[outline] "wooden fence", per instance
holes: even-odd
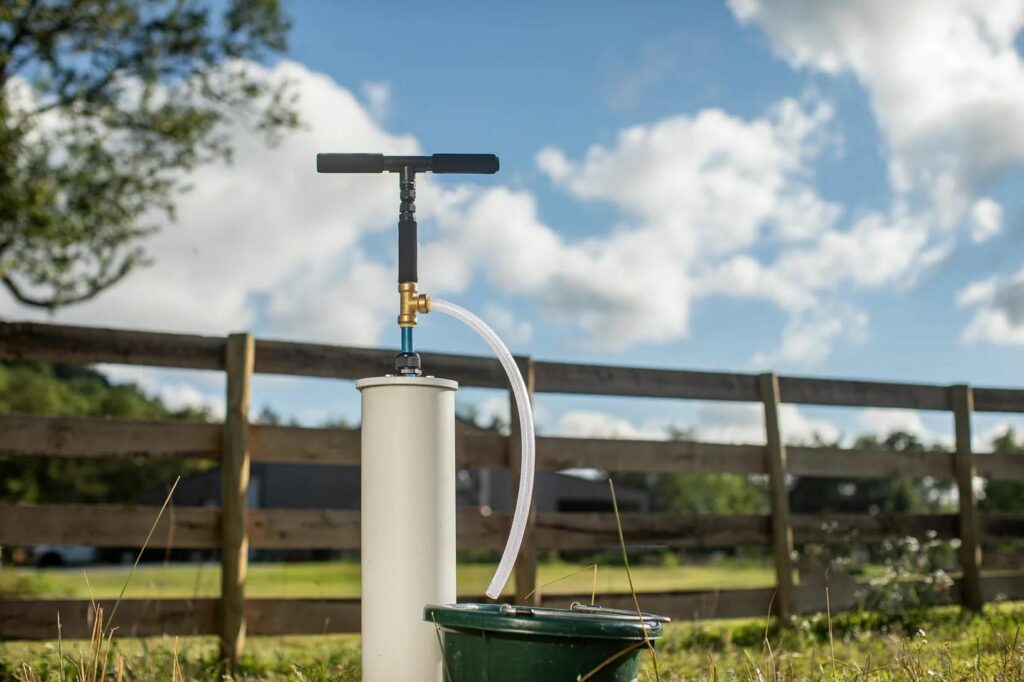
[[[824,609],[825,590],[806,581],[794,582],[793,546],[832,542],[853,532],[860,543],[933,531],[941,538],[959,538],[961,574],[946,597],[973,610],[996,598],[1024,598],[1024,573],[982,573],[981,543],[1024,537],[1024,514],[978,514],[972,478],[1024,480],[1024,456],[974,453],[971,447],[971,416],[974,411],[1024,412],[1024,390],[894,383],[557,363],[518,359],[533,392],[754,402],[764,405],[766,445],[540,437],[537,443],[538,468],[552,470],[576,467],[645,472],[766,474],[770,484],[771,515],[705,515],[623,514],[622,523],[629,542],[697,548],[771,546],[777,581],[775,588],[646,594],[642,600],[649,609],[680,619],[734,617],[813,612]],[[247,635],[359,632],[359,601],[344,599],[244,599],[247,549],[359,548],[359,512],[335,510],[245,509],[250,462],[280,462],[359,465],[360,443],[357,430],[286,427],[247,423],[252,373],[355,379],[380,374],[392,365],[393,351],[261,340],[244,333],[223,338],[25,323],[0,323],[0,359],[73,363],[114,363],[225,371],[227,375],[226,417],[223,424],[150,422],[34,416],[0,416],[0,453],[72,458],[169,457],[202,458],[221,462],[223,508],[178,508],[160,521],[159,536],[172,532],[176,548],[220,549],[223,579],[220,599],[125,600],[117,613],[120,635],[175,634],[219,634],[226,657],[238,655]],[[955,422],[955,452],[904,452],[787,446],[780,428],[779,403],[948,411]],[[786,490],[786,476],[874,478],[933,477],[957,482],[960,513],[943,515],[848,514],[824,517],[790,514]],[[115,547],[140,546],[158,513],[156,507],[65,505],[0,505],[0,545],[80,543]],[[516,571],[516,600],[523,602],[536,585],[537,551],[547,549],[592,549],[618,546],[614,515],[604,513],[535,514]],[[0,639],[53,638],[59,609],[65,637],[88,636],[92,616],[88,600],[0,600]],[[460,468],[518,468],[518,430],[509,437],[489,432],[461,432],[456,449]],[[500,364],[490,358],[424,353],[424,362],[434,374],[458,380],[462,386],[508,389]],[[462,514],[458,518],[458,547],[500,549],[508,529],[508,515]],[[854,591],[830,591],[832,609],[853,605]],[[602,605],[632,607],[627,594],[600,595]]]

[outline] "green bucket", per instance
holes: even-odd
[[[575,603],[568,609],[514,606],[506,604],[463,604],[425,607],[424,620],[437,624],[442,637],[446,673],[443,678],[447,682],[534,682],[552,680],[571,682],[583,679],[594,682],[634,682],[637,678],[641,653],[646,649],[645,639],[653,642],[662,636],[662,624],[670,619],[649,614],[638,615],[635,611],[623,611]]]

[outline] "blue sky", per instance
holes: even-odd
[[[515,352],[548,359],[659,366],[1018,386],[1024,384],[1024,202],[1024,72],[1021,3],[735,0],[731,2],[447,3],[287,3],[294,22],[289,54],[267,68],[267,78],[293,78],[308,129],[271,151],[239,132],[237,166],[202,169],[196,191],[181,199],[181,219],[153,240],[154,267],[97,301],[57,316],[76,323],[219,333],[246,328],[265,336],[365,345],[395,345],[393,274],[395,188],[391,177],[348,179],[313,175],[314,151],[497,152],[502,172],[493,178],[431,178],[420,184],[423,286],[492,320]],[[757,414],[693,404],[551,397],[541,403],[547,431],[656,435],[669,424],[696,426],[702,437],[757,438]],[[332,415],[356,419],[357,397],[346,383],[273,379],[258,382],[256,401],[311,424]],[[949,438],[948,416],[805,408],[790,414],[790,433],[837,435],[895,427],[918,429],[929,438]],[[220,401],[219,379],[194,373],[114,369],[175,400]],[[483,345],[452,323],[431,315],[416,332],[420,348],[483,353]],[[463,402],[485,401],[484,412],[500,409],[494,393],[466,391]],[[1007,421],[981,417],[981,431]],[[237,239],[256,242],[238,254]]]

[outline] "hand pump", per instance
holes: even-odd
[[[454,381],[425,375],[412,338],[418,314],[431,311],[432,299],[418,291],[415,178],[418,172],[492,174],[499,170],[498,157],[487,154],[436,154],[429,156],[386,156],[382,154],[318,154],[316,167],[320,173],[393,173],[398,175],[400,199],[398,223],[398,281],[401,348],[395,359],[395,374],[359,380],[356,385],[362,396],[361,455],[361,551],[362,585],[361,614],[363,680],[367,682],[442,679],[442,656],[434,626],[421,620],[427,604],[453,604],[456,600],[455,449]],[[438,299],[436,308],[486,330],[488,343],[500,345],[503,366],[514,369],[513,390],[525,396],[525,386],[506,348],[475,315]],[[499,571],[487,592],[499,596],[522,537],[511,538]],[[532,440],[530,436],[528,483],[521,491],[519,505],[525,499],[526,522],[532,490]],[[525,418],[532,434],[532,414],[527,400]]]

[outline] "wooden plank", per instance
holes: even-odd
[[[10,360],[81,364],[107,363],[218,370],[224,369],[225,338],[193,335],[133,331],[129,330],[20,322],[0,323],[0,358]]]
[[[791,475],[831,477],[861,479],[903,477],[921,478],[927,476],[946,479],[953,479],[953,455],[947,452],[899,452],[877,449],[854,449],[827,447],[807,447],[787,446],[788,470]]]
[[[90,505],[0,505],[0,545],[87,544],[103,547],[140,547],[160,509],[152,506]],[[771,536],[768,515],[707,515],[626,513],[621,517],[629,545],[667,545],[679,547],[708,548],[768,544]],[[359,548],[359,513],[355,510],[256,509],[248,511],[248,533],[252,549],[294,549],[298,548],[353,549]],[[927,515],[883,514],[834,514],[825,516],[793,515],[791,519],[796,544],[873,543],[888,537],[923,536],[933,531],[941,538],[958,538],[958,516],[954,514]],[[537,515],[538,543],[542,549],[599,549],[619,546],[613,513],[548,513]],[[203,507],[176,507],[164,515],[154,535],[153,546],[162,547],[165,538],[171,537],[175,548],[219,548],[220,510]],[[457,514],[459,549],[501,549],[508,533],[509,514],[485,515],[469,511]],[[1024,537],[1024,513],[979,514],[981,538],[993,541]]]
[[[221,458],[222,425],[205,423],[141,421],[99,418],[28,416],[0,416],[0,442],[8,453],[69,457],[171,456],[210,459]],[[537,439],[537,468],[551,470],[584,467],[613,471],[764,474],[764,446],[676,441],[542,437]],[[895,476],[952,478],[952,454],[940,451],[916,453],[882,450],[787,446],[789,471],[792,475],[855,478],[886,478]],[[359,460],[359,429],[295,427],[255,424],[250,425],[250,446],[252,461],[358,466]],[[503,468],[508,466],[508,437],[465,427],[458,432],[457,461],[460,468]],[[1024,456],[986,454],[975,457],[982,477],[1024,481]]]
[[[248,600],[245,605],[250,634],[263,636],[278,635],[306,635],[356,633],[360,633],[360,601],[356,599],[274,599],[262,598]]]
[[[984,602],[980,582],[982,558],[976,493],[974,483],[977,471],[971,444],[971,417],[973,410],[973,396],[971,388],[965,385],[950,386],[950,396],[954,415],[956,443],[954,457],[954,463],[959,501],[960,539],[960,560],[962,576],[961,594],[963,607],[980,613]]]
[[[538,582],[537,524],[536,503],[531,496],[530,511],[519,552],[514,569],[516,603],[523,604],[539,603]],[[510,499],[517,500],[522,460],[522,424],[520,420],[514,395],[510,390],[508,397],[511,419],[511,432],[508,444]],[[531,358],[517,360],[528,394],[528,398],[532,407],[535,385],[535,367]]]
[[[457,423],[457,433],[456,464],[458,468],[489,469],[508,468],[510,447],[509,438],[496,432],[482,431],[471,428],[459,428]]]
[[[983,555],[983,563],[982,567],[983,571],[1024,571],[1024,553],[1012,551],[998,551],[986,550]],[[987,576],[983,573],[983,579]]]
[[[7,454],[89,458],[174,456],[188,458],[219,459],[221,444],[221,425],[208,423],[143,421],[101,418],[30,416],[0,416],[0,449]]]
[[[75,544],[86,544],[99,547],[126,548],[141,547],[159,513],[159,507],[123,505],[18,505],[2,504],[0,508],[0,544],[17,546]],[[175,548],[214,549],[219,547],[220,527],[220,513],[219,509],[192,507],[172,507],[162,516],[151,541],[153,547],[164,547],[169,538]]]
[[[983,600],[987,602],[996,601],[1019,600],[1024,599],[1024,573],[1017,573],[994,575],[983,575],[981,579],[981,588]]]
[[[249,511],[249,524],[250,546],[255,549],[328,549],[343,550],[358,549],[360,545],[360,514],[358,510],[294,509],[258,509]],[[468,512],[457,513],[458,548],[463,549],[502,549],[508,533],[510,518],[506,513],[483,516],[477,512]]]
[[[360,545],[360,513],[356,510],[318,509],[313,510],[295,509],[262,509],[249,511],[249,524],[250,544],[253,548],[268,549],[302,549],[306,548],[329,549],[358,549]]]
[[[988,479],[1024,481],[1024,457],[1020,454],[1000,454],[990,453],[982,454],[976,453],[974,458],[978,475]]]
[[[624,536],[629,547],[649,545],[695,548],[716,548],[768,544],[770,537],[770,518],[763,515],[692,515],[657,513],[624,513],[620,515]],[[620,547],[614,513],[540,513],[537,520],[538,546],[543,549],[591,549]]]
[[[978,523],[983,540],[1003,540],[1024,538],[1024,513],[1011,513],[1002,512],[998,513],[978,513]]]
[[[21,322],[0,323],[0,359],[88,364],[109,363],[204,369],[224,369],[224,339],[220,337]],[[544,362],[536,362],[537,392],[547,392],[721,400],[758,401],[757,376],[750,374]],[[799,377],[779,377],[781,401],[809,404],[937,409],[950,409],[944,387],[934,385]],[[352,379],[389,372],[393,366],[393,350],[359,348],[258,339],[255,372]],[[422,354],[430,372],[455,379],[467,386],[507,388],[506,380],[498,362],[487,356],[465,356],[427,352]],[[1024,390],[1007,388],[975,388],[975,407],[978,411],[1024,412]]]
[[[221,517],[221,595],[218,621],[221,655],[231,670],[243,652],[246,635],[244,596],[248,560],[249,540],[246,525],[250,470],[249,430],[248,419],[254,358],[254,340],[250,334],[233,334],[228,337],[226,351],[227,390],[221,468],[222,511]]]
[[[756,375],[710,372],[548,362],[536,361],[535,366],[537,392],[697,399],[739,401],[757,401],[758,397]]]
[[[539,469],[555,470],[582,467],[618,472],[660,472],[693,473],[717,472],[743,474],[765,474],[764,446],[703,443],[688,441],[671,441],[543,437],[537,439],[537,465]]]
[[[792,559],[794,544],[786,482],[787,468],[787,449],[782,435],[778,409],[780,398],[780,386],[778,378],[773,374],[761,374],[759,378],[759,389],[764,408],[766,435],[765,460],[769,477],[771,521],[772,553],[776,571],[777,591],[774,607],[776,615],[784,619],[792,615],[793,589],[793,568]]]
[[[257,340],[255,369],[257,373],[349,379],[383,375],[394,372],[394,350],[337,346],[267,340]],[[431,374],[455,380],[464,386],[499,388],[506,388],[508,383],[500,363],[492,357],[446,354],[420,351],[424,368]]]
[[[950,409],[949,399],[945,387],[933,385],[801,377],[778,377],[781,402],[805,404],[943,410]]]
[[[1020,389],[1000,388],[978,388],[973,388],[975,411],[988,412],[1024,412],[1024,390]]]
[[[253,461],[353,466],[359,466],[361,443],[359,429],[329,428],[313,428],[252,424],[250,428],[250,448]],[[508,466],[508,437],[495,432],[486,432],[471,428],[460,428],[457,423],[457,465],[461,468],[504,468]]]
[[[113,620],[117,638],[169,635],[185,636],[214,634],[216,630],[216,618],[217,598],[152,600],[144,599],[122,599]],[[59,612],[61,627],[61,636],[64,640],[88,639],[91,635],[95,615],[90,600],[49,599],[41,600],[0,599],[0,641],[17,640],[57,640],[57,617]],[[115,599],[97,600],[97,605],[103,607],[105,619],[110,617]]]
[[[360,461],[360,434],[358,429],[332,428],[312,428],[256,424],[250,424],[249,429],[249,445],[252,462],[275,462],[358,466]]]
[[[456,515],[457,539],[457,546],[458,550],[471,549],[503,550],[510,528],[511,514],[491,514],[485,515],[475,512],[460,512]]]

